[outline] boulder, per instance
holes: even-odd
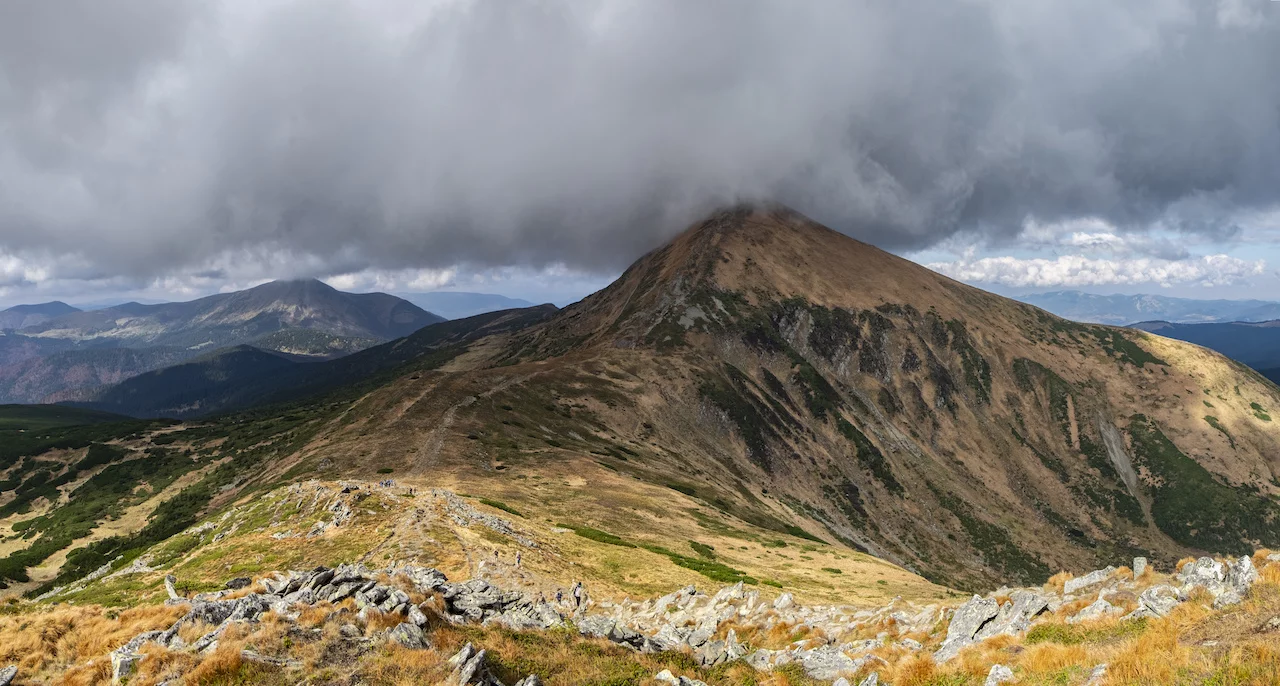
[[[1108,566],[1107,568],[1091,572],[1085,576],[1068,580],[1064,585],[1064,594],[1074,594],[1075,592],[1103,582],[1110,578],[1117,569],[1113,566]]]
[[[18,670],[17,665],[11,665],[0,670],[0,686],[9,686],[16,677]]]
[[[792,594],[784,592],[775,599],[773,605],[774,609],[780,611],[784,611],[792,608],[795,604]]]
[[[248,577],[238,577],[230,580],[225,584],[224,588],[228,590],[237,590],[245,588],[252,584],[252,580]]]
[[[975,641],[981,641],[1000,635],[1017,635],[1026,631],[1029,627],[1032,619],[1048,608],[1048,597],[1033,591],[1019,590],[1012,593],[1009,601],[1001,606],[996,617],[981,627],[973,637]]]
[[[167,593],[170,600],[181,601],[185,599],[177,593],[175,586],[176,582],[176,578],[173,574],[169,574],[164,577],[164,585]]]
[[[609,617],[601,615],[591,615],[581,618],[577,623],[577,627],[580,634],[595,638],[602,638],[621,645],[639,650],[645,646],[646,640],[644,636],[632,630]]]
[[[806,673],[813,678],[823,680],[834,679],[843,673],[856,671],[863,663],[854,660],[833,646],[818,646],[820,647],[802,652],[798,659],[803,666]]]
[[[1209,557],[1202,557],[1185,565],[1177,574],[1177,579],[1185,586],[1215,587],[1223,583],[1226,575],[1224,567],[1220,562]]]
[[[488,683],[485,664],[486,650],[475,651],[469,642],[450,662],[458,661],[447,683],[453,686],[467,686],[473,684],[484,684]],[[465,653],[468,657],[460,659]]]
[[[1124,613],[1123,609],[1113,605],[1105,599],[1099,598],[1097,601],[1082,609],[1075,615],[1067,619],[1067,623],[1077,623],[1083,621],[1091,620]]]
[[[1142,576],[1146,571],[1148,564],[1147,558],[1143,557],[1135,557],[1133,561],[1132,571],[1135,580]]]
[[[506,607],[500,614],[492,615],[485,620],[485,624],[495,623],[513,630],[544,630],[563,624],[564,619],[553,604],[521,601]]]
[[[1000,609],[995,599],[983,598],[976,595],[970,600],[957,608],[949,624],[947,636],[939,650],[934,653],[934,660],[940,663],[948,661],[956,656],[962,648],[974,642],[974,637],[986,623],[998,616]]]
[[[1182,584],[1181,591],[1184,596],[1199,587],[1207,590],[1214,598],[1214,608],[1240,603],[1258,578],[1258,573],[1250,556],[1244,556],[1236,560],[1224,564],[1212,558],[1204,557],[1186,565],[1177,575],[1178,581]]]
[[[708,686],[705,682],[682,676],[674,676],[670,670],[663,670],[654,676],[654,680],[666,684],[670,684],[674,686]]]
[[[1164,617],[1175,607],[1186,599],[1179,589],[1171,585],[1163,584],[1146,589],[1139,596],[1139,607],[1124,618],[1128,619],[1148,617]]]
[[[983,686],[997,686],[1004,683],[1013,681],[1015,678],[1011,669],[1001,664],[996,664],[991,667]]]
[[[1259,578],[1259,574],[1250,556],[1243,556],[1237,560],[1227,565],[1226,576],[1223,589],[1215,598],[1214,606],[1217,608],[1242,602],[1251,587]]]
[[[859,686],[879,686],[879,679],[878,672],[873,672],[868,676],[861,682],[860,682]]]
[[[402,622],[391,630],[388,635],[388,639],[406,648],[416,650],[428,648],[430,645],[421,627],[416,624],[409,622]]]

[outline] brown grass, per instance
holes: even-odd
[[[378,631],[394,628],[404,621],[404,616],[397,613],[385,613],[377,611],[372,611],[367,614],[365,624],[366,634],[372,634]]]
[[[1063,593],[1066,582],[1074,578],[1074,574],[1066,571],[1061,571],[1048,579],[1044,585],[1045,591],[1052,591],[1059,594]]]
[[[885,669],[881,674],[881,679],[897,686],[926,686],[938,676],[939,668],[930,655],[913,655],[897,664]]]
[[[63,607],[48,609],[33,608],[28,613],[0,617],[0,664],[16,664],[25,678],[64,672],[73,666],[103,656],[144,631],[166,628],[185,613],[186,607],[146,606],[126,610],[116,615],[100,607]],[[74,679],[88,678],[88,674],[80,673]]]

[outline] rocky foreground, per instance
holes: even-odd
[[[604,640],[640,654],[681,653],[701,668],[738,663],[767,674],[783,670],[839,686],[890,683],[880,676],[905,658],[945,665],[1001,637],[1020,638],[1039,624],[1080,625],[1103,622],[1138,622],[1166,617],[1189,600],[1221,610],[1243,602],[1261,576],[1252,557],[1223,560],[1206,557],[1184,563],[1174,575],[1158,575],[1139,557],[1131,568],[1109,568],[1035,588],[1005,589],[953,606],[938,604],[916,606],[898,600],[879,608],[802,605],[785,592],[770,600],[738,583],[707,595],[690,586],[654,600],[612,602],[567,599],[557,602],[515,589],[502,589],[480,577],[455,583],[435,569],[407,565],[375,570],[357,564],[230,580],[225,590],[184,598],[168,577],[169,605],[184,612],[169,626],[140,633],[86,669],[103,674],[108,660],[113,683],[130,681],[148,668],[148,661],[190,666],[218,653],[222,643],[270,626],[281,641],[270,649],[239,647],[238,660],[270,673],[298,675],[327,667],[323,660],[307,662],[291,655],[290,647],[318,639],[317,619],[336,627],[330,659],[348,663],[365,653],[393,648],[398,656],[437,649],[430,636],[434,627],[500,627],[519,632],[574,631],[584,639]],[[484,646],[465,644],[438,671],[452,685],[502,686]],[[996,662],[985,674],[986,686],[1019,680],[1016,669]],[[1081,684],[1108,684],[1108,664],[1087,665]],[[652,676],[657,683],[696,684],[704,683],[666,669]],[[0,671],[0,686],[22,678],[15,666]],[[525,674],[515,684],[521,686],[543,683],[539,674]],[[1280,555],[1260,555],[1263,565],[1280,559]],[[158,683],[181,683],[180,673]]]

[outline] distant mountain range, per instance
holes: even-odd
[[[1039,307],[1059,316],[1076,321],[1122,325],[1157,320],[1180,323],[1229,322],[1237,321],[1254,322],[1280,319],[1280,303],[1260,300],[1203,300],[1152,295],[1099,295],[1075,291],[1057,291],[1017,296],[1018,300]]]
[[[0,311],[0,330],[11,329],[19,329],[44,323],[52,319],[65,315],[81,311],[80,309],[59,301],[55,301],[39,304],[19,305]]]
[[[487,313],[464,319],[445,321],[428,326],[408,336],[340,358],[318,362],[246,345],[222,350],[172,366],[144,373],[105,388],[77,406],[139,417],[192,417],[233,410],[252,405],[285,401],[345,384],[376,380],[380,373],[415,359],[432,359],[432,354],[482,337],[530,326],[557,313],[553,304],[536,307]],[[440,361],[447,361],[449,353],[444,353]]]
[[[382,293],[357,294],[342,292],[316,280],[275,281],[248,290],[210,296],[187,302],[155,304],[130,303],[85,312],[59,302],[17,307],[2,312],[5,331],[0,332],[0,402],[32,403],[84,399],[101,387],[225,348],[246,345],[296,358],[329,359],[407,335],[445,319],[398,297]]]
[[[492,294],[438,291],[423,293],[399,293],[398,295],[418,306],[448,319],[461,319],[480,314],[504,310],[532,307],[536,304],[526,300]]]

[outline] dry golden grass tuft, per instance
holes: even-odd
[[[368,612],[365,622],[365,628],[366,634],[371,634],[381,631],[393,628],[404,621],[403,616],[397,613],[385,613],[376,611]]]
[[[1280,586],[1280,564],[1273,563],[1265,566],[1260,569],[1260,582]]]
[[[242,647],[239,643],[219,641],[219,646],[209,655],[203,658],[186,676],[186,683],[193,684],[235,683],[243,678],[242,670],[245,666],[244,661],[241,655]]]
[[[1066,582],[1074,578],[1074,574],[1065,570],[1051,576],[1044,585],[1044,590],[1054,592],[1059,594],[1063,593]]]
[[[940,673],[939,667],[930,655],[912,655],[904,660],[885,669],[881,674],[882,680],[900,686],[928,686]]]
[[[64,606],[49,609],[35,608],[26,613],[0,617],[0,663],[17,665],[22,675],[44,675],[66,671],[74,665],[82,664],[94,658],[101,658],[139,633],[168,627],[186,612],[186,607],[147,606],[125,610],[117,614],[99,607],[73,607]],[[87,678],[83,673],[75,678]]]
[[[1067,667],[1085,665],[1089,663],[1089,657],[1087,649],[1080,645],[1065,645],[1046,643],[1026,647],[1025,651],[1019,656],[1019,664],[1030,673],[1039,674],[1057,672]]]

